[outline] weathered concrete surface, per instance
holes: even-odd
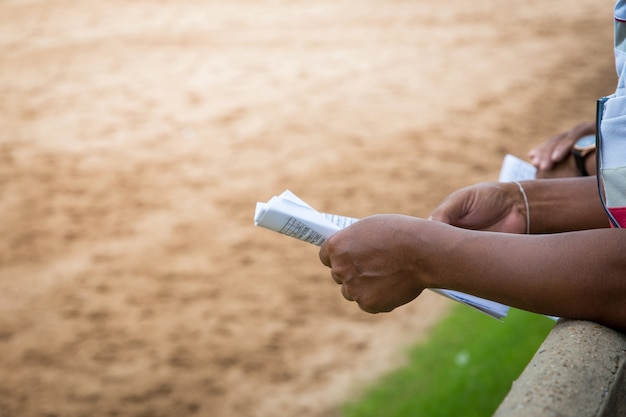
[[[494,417],[619,417],[626,416],[626,335],[591,322],[566,320],[560,320],[543,343],[494,415]]]

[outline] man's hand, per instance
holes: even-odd
[[[526,206],[517,184],[511,183],[483,183],[461,189],[448,196],[433,212],[430,219],[467,229],[513,233],[526,233]]]
[[[424,220],[402,215],[377,215],[360,220],[351,226],[336,233],[321,248],[319,254],[321,262],[331,268],[331,275],[337,284],[341,285],[342,294],[348,300],[357,302],[360,308],[369,313],[388,312],[415,299],[425,289],[416,276],[420,261],[415,244],[420,222],[424,223]]]
[[[585,122],[579,124],[568,130],[558,134],[552,137],[545,142],[529,151],[529,155],[531,162],[537,169],[537,178],[559,178],[581,176],[571,154],[572,148],[577,141],[585,135],[594,134],[596,129],[594,122]]]

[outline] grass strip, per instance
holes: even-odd
[[[554,325],[554,321],[546,317],[519,310],[512,309],[504,321],[500,322],[459,304],[439,323],[435,326],[427,340],[409,349],[409,364],[388,374],[369,388],[361,398],[344,405],[342,412],[345,417],[447,417],[453,416],[478,417],[491,416],[511,388],[511,384],[520,374]]]

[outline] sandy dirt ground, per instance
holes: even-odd
[[[574,123],[592,118],[595,98],[610,92],[616,82],[612,61],[612,0],[477,1],[339,0],[130,1],[0,0],[0,417],[104,416],[321,417],[338,416],[338,406],[382,373],[402,363],[406,346],[424,337],[451,304],[429,293],[389,314],[368,315],[342,298],[314,247],[253,226],[254,205],[289,188],[321,211],[359,217],[392,211],[424,217],[452,190],[479,181],[495,180],[504,154],[525,156],[530,147]]]

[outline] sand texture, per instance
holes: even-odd
[[[594,117],[594,99],[611,92],[616,82],[612,56],[612,0],[577,0],[525,1],[291,0],[176,1],[0,0],[0,417],[201,416],[220,417],[337,417],[339,404],[388,369],[403,363],[405,346],[423,337],[451,305],[437,295],[425,295],[389,314],[368,315],[343,298],[312,246],[253,226],[254,205],[289,188],[319,210],[356,217],[393,212],[425,217],[450,191],[476,182],[495,180],[505,153],[523,156],[534,145],[574,123]]]

